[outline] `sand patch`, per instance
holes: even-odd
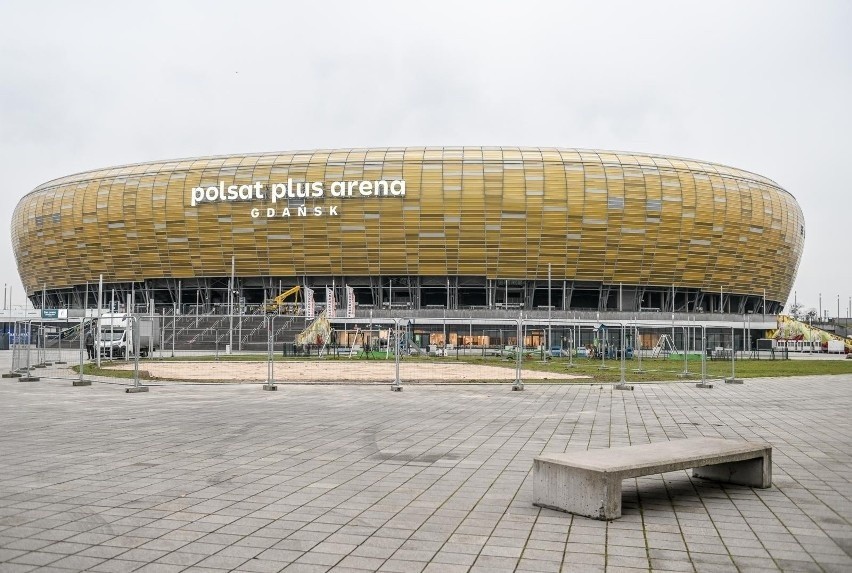
[[[393,361],[337,360],[316,360],[312,361],[283,361],[274,363],[274,379],[276,383],[296,382],[339,383],[365,382],[376,383],[392,382],[395,378],[395,365]],[[170,380],[228,382],[262,382],[268,379],[268,362],[158,361],[146,361],[140,363],[140,370],[147,371],[152,378]],[[515,377],[515,367],[472,364],[461,362],[401,362],[400,367],[400,377],[403,382],[460,382],[483,381],[513,381]],[[523,380],[560,380],[583,379],[589,377],[570,374],[523,370]],[[117,364],[109,367],[120,370],[132,369],[132,364]]]

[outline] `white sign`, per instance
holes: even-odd
[[[336,303],[333,289],[326,287],[326,318],[336,318]]]
[[[346,286],[346,318],[355,318],[355,299],[354,290],[351,286]]]
[[[306,318],[312,319],[315,315],[315,311],[314,290],[307,287],[306,286],[304,290],[305,308],[305,314]]]

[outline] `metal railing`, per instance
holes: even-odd
[[[730,360],[730,376],[724,381],[737,383],[737,333],[734,327],[712,330],[696,321],[673,324],[668,321],[608,320],[555,319],[549,322],[519,312],[511,319],[443,318],[439,323],[416,316],[349,320],[345,326],[338,325],[328,338],[300,347],[293,342],[294,323],[302,318],[288,315],[263,315],[241,340],[257,341],[252,350],[225,349],[232,334],[226,326],[229,317],[223,314],[199,333],[177,331],[174,320],[160,324],[172,336],[160,337],[159,356],[145,361],[145,375],[140,374],[140,316],[131,316],[128,325],[133,343],[123,360],[106,360],[94,370],[86,355],[86,331],[93,328],[88,319],[81,319],[77,326],[60,330],[62,334],[77,329],[79,334],[70,345],[61,338],[48,338],[48,329],[57,328],[37,320],[18,321],[12,327],[10,372],[4,376],[36,381],[40,378],[70,379],[78,386],[94,380],[128,384],[130,392],[146,392],[142,378],[181,382],[196,381],[261,383],[269,391],[284,383],[386,383],[399,392],[407,385],[426,383],[507,383],[514,391],[524,390],[525,384],[536,379],[563,382],[584,358],[600,362],[582,362],[583,369],[618,370],[618,375],[603,376],[615,389],[630,390],[633,382],[645,380],[649,363],[683,379],[695,378],[699,388],[713,388],[708,376],[707,360]],[[674,345],[669,355],[653,361],[654,342],[665,335]],[[718,347],[731,352],[708,352],[708,339],[717,341]],[[714,378],[719,379],[720,362],[713,363]],[[635,358],[637,367],[628,370],[627,360]],[[163,351],[167,344],[172,349],[169,357]],[[101,355],[101,344],[94,350]]]

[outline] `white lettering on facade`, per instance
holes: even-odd
[[[190,187],[189,192],[189,203],[193,207],[205,204],[239,201],[265,201],[274,207],[251,207],[249,211],[251,218],[255,219],[264,215],[264,208],[266,218],[278,217],[339,216],[338,205],[321,206],[317,205],[308,206],[303,202],[308,199],[323,199],[326,195],[326,187],[324,181],[298,181],[288,178],[286,182],[265,183],[257,181],[252,184],[228,185],[223,181],[219,181],[217,185]],[[404,197],[406,192],[406,183],[404,179],[382,180],[360,180],[332,181],[328,187],[327,197],[339,199],[377,197]],[[292,207],[288,204],[298,198],[302,204]],[[279,210],[273,206],[279,203],[289,203]]]

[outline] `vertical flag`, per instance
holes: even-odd
[[[315,313],[314,290],[307,287],[304,288],[305,294],[304,298],[305,302],[305,317],[311,319],[315,317]]]
[[[326,318],[336,318],[336,303],[333,289],[326,287]]]
[[[354,290],[351,286],[346,286],[346,318],[355,318],[355,299]]]

